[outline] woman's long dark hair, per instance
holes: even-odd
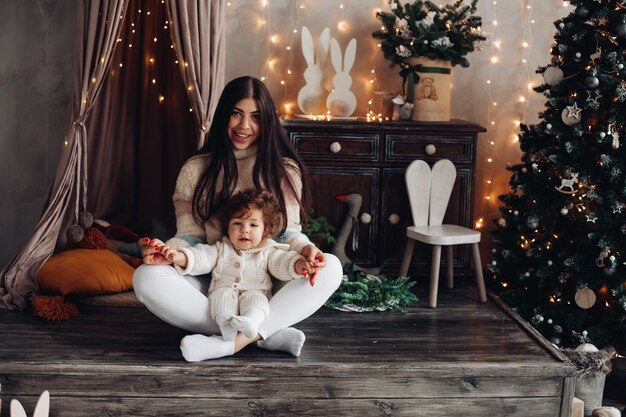
[[[210,161],[200,177],[194,192],[192,208],[194,219],[204,222],[216,213],[234,192],[238,179],[237,165],[232,146],[227,134],[227,126],[236,103],[243,99],[251,98],[256,101],[259,113],[260,132],[255,143],[258,148],[255,164],[253,170],[253,180],[255,188],[259,189],[263,188],[271,193],[277,198],[283,218],[287,220],[285,191],[290,193],[292,198],[299,203],[301,223],[305,224],[307,219],[308,191],[304,166],[300,158],[288,139],[281,125],[272,99],[268,89],[260,80],[249,76],[243,76],[230,81],[225,87],[218,102],[210,129],[203,145],[196,154],[210,154]],[[302,197],[298,198],[298,193],[285,165],[284,158],[292,159],[299,169],[302,181]],[[223,174],[221,188],[216,183],[221,171]],[[278,235],[283,233],[287,225],[285,220]]]

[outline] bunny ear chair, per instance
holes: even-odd
[[[43,391],[38,400],[33,413],[33,417],[49,417],[50,396],[48,391]],[[23,407],[19,401],[13,398],[10,403],[10,417],[28,417]]]

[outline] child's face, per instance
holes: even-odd
[[[230,220],[228,224],[228,235],[231,242],[236,249],[245,250],[253,248],[259,245],[264,238],[265,226],[263,220],[263,212],[258,208],[254,207],[250,207],[235,214]]]

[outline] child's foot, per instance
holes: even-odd
[[[247,317],[243,316],[233,316],[231,323],[232,327],[234,328],[236,332],[238,331],[244,334],[248,338],[255,338],[258,332],[259,324],[251,320]]]
[[[221,332],[222,337],[227,341],[232,341],[235,339],[237,332],[232,323],[233,315],[224,313],[218,313],[215,320],[219,327]]]
[[[206,336],[199,334],[185,336],[181,341],[180,348],[184,359],[189,362],[197,362],[210,359],[214,359],[233,355],[235,347],[233,341],[225,341],[221,336]]]
[[[305,340],[305,335],[301,330],[290,327],[278,331],[268,338],[264,340],[260,340],[257,342],[257,346],[264,349],[275,351],[281,351],[289,353],[297,358],[300,354]]]
[[[247,338],[255,338],[258,333],[258,329],[260,325],[266,318],[266,313],[263,309],[256,307],[251,307],[246,310],[242,316],[233,316],[231,323],[236,330],[243,333]]]

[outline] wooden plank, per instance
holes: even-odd
[[[189,398],[181,399],[164,397],[160,399],[144,398],[116,398],[56,396],[52,393],[50,417],[101,417],[122,416],[143,417],[240,416],[247,415],[261,417],[279,416],[318,417],[323,416],[346,417],[358,416],[363,417],[376,416],[413,417],[417,416],[442,417],[502,416],[513,417],[553,417],[559,414],[560,398],[463,399],[450,399],[443,402],[435,402],[429,399],[399,400],[380,397],[369,399],[348,399],[334,400],[299,398],[270,399],[255,397],[231,400],[225,399]],[[26,410],[30,412],[34,407],[37,397],[19,397]],[[8,404],[3,405],[2,415],[8,415]]]
[[[160,373],[116,373],[97,371],[93,369],[89,372],[75,372],[53,373],[49,372],[2,374],[3,394],[15,396],[26,395],[45,390],[53,391],[58,395],[91,397],[96,396],[112,396],[123,392],[125,397],[161,397],[166,393],[168,397],[241,398],[256,396],[279,398],[283,395],[307,398],[373,398],[379,396],[391,398],[440,398],[460,397],[467,398],[552,397],[562,395],[562,378],[500,376],[488,377],[467,376],[463,377],[417,376],[404,378],[386,377],[355,378],[350,376],[332,377],[322,374],[316,377],[295,377],[288,373],[257,375],[231,372],[215,373],[178,372]]]

